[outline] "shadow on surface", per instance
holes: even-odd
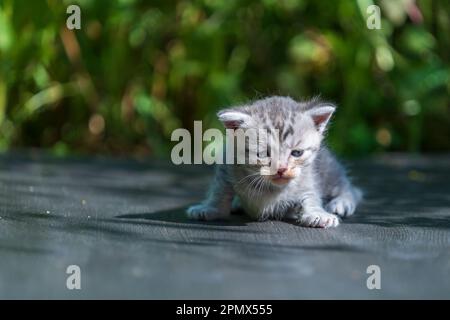
[[[246,226],[248,222],[251,222],[250,218],[244,215],[231,215],[229,219],[225,220],[209,221],[202,221],[189,219],[186,215],[185,212],[186,207],[183,207],[174,209],[163,210],[152,213],[136,213],[120,215],[116,216],[116,218],[125,219],[134,219],[148,221],[154,221],[176,223],[181,223],[196,226],[194,225],[221,226]]]

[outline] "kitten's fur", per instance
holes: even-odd
[[[335,109],[335,105],[314,99],[306,102],[297,102],[288,97],[275,96],[256,101],[250,104],[223,110],[217,115],[227,128],[237,129],[264,128],[269,130],[278,129],[280,138],[280,162],[276,165],[281,171],[277,174],[270,176],[261,176],[259,165],[217,165],[215,176],[207,197],[201,204],[190,207],[187,211],[189,217],[195,219],[211,220],[226,218],[234,207],[241,206],[247,214],[257,220],[276,219],[295,217],[300,225],[310,227],[336,227],[339,223],[339,217],[345,217],[353,214],[357,205],[361,198],[361,192],[351,184],[344,170],[331,153],[321,142],[328,122]],[[299,157],[291,154],[292,150],[303,150],[303,154]]]

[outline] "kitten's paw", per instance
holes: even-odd
[[[203,204],[200,204],[189,207],[186,212],[188,217],[191,219],[200,220],[215,220],[225,218],[229,215],[228,214],[223,212],[218,209],[214,207]]]
[[[298,222],[301,226],[309,227],[322,228],[337,227],[339,224],[339,219],[338,217],[323,210],[319,211],[315,211],[306,213],[303,213]]]
[[[356,210],[356,205],[354,200],[352,196],[341,195],[333,199],[326,205],[326,209],[331,212],[341,217],[346,217],[354,214],[355,208]]]

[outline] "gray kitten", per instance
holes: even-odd
[[[345,217],[353,214],[358,203],[361,199],[361,191],[353,186],[346,175],[345,171],[332,154],[322,143],[326,127],[335,109],[335,105],[315,99],[304,102],[297,102],[290,98],[275,96],[256,101],[250,104],[223,110],[217,114],[227,129],[264,129],[268,131],[267,148],[264,152],[271,161],[275,161],[275,173],[268,175],[261,175],[261,163],[251,164],[217,165],[215,176],[207,197],[202,203],[191,207],[187,211],[188,216],[193,219],[210,220],[227,218],[234,207],[242,207],[247,214],[256,220],[295,218],[301,226],[326,228],[339,226],[339,217]],[[246,145],[248,151],[260,150],[254,145]],[[271,150],[277,150],[278,160],[273,159],[274,155],[269,154]],[[272,135],[277,134],[278,140]],[[273,145],[276,140],[279,145]]]

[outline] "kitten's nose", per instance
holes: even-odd
[[[287,169],[286,167],[281,167],[279,168],[278,168],[277,173],[280,177],[281,176],[284,174],[285,171],[286,173]]]

